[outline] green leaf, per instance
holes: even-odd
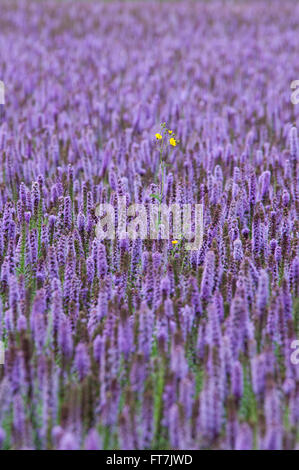
[[[150,194],[150,197],[155,198],[161,203],[161,199],[158,195],[154,194]]]

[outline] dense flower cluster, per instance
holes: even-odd
[[[0,127],[0,337],[5,347],[5,364],[0,366],[0,449],[147,449],[295,449],[298,445],[299,411],[299,365],[292,358],[292,344],[298,337],[299,258],[298,253],[298,140],[299,108],[291,104],[289,84],[299,76],[298,47],[299,11],[296,2],[233,2],[182,2],[170,4],[151,2],[42,2],[5,0],[1,2],[0,75],[6,86],[5,118]],[[118,197],[148,205],[160,191],[160,156],[155,137],[162,121],[175,131],[180,142],[166,155],[162,202],[204,204],[204,239],[200,251],[185,251],[184,240],[98,240],[95,236],[97,204],[107,202],[117,207]]]

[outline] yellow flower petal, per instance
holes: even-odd
[[[174,245],[178,243],[178,241],[177,240],[173,240],[172,243]]]
[[[176,140],[173,138],[172,137],[169,141],[170,145],[174,146],[174,148],[177,144]]]
[[[155,136],[157,140],[161,140],[162,139],[162,135],[158,133],[156,133]]]

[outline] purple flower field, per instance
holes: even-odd
[[[299,449],[299,299],[298,208],[299,105],[292,104],[290,83],[299,78],[299,4],[293,1],[133,2],[0,0],[0,79],[5,85],[5,105],[0,105],[0,338],[3,360],[0,366],[0,449],[210,449],[263,450]],[[98,204],[109,203],[115,208],[115,219],[119,225],[118,202],[123,197],[128,204],[164,204],[203,204],[203,244],[198,250],[186,250],[186,239],[163,238],[160,224],[157,239],[99,239],[96,234]],[[161,122],[175,135],[161,156],[159,149]]]

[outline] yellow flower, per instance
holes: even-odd
[[[168,130],[168,133],[171,134],[172,134],[173,131],[172,130]]]
[[[157,140],[161,140],[162,139],[162,135],[158,133],[156,133],[155,136]]]
[[[172,243],[174,245],[178,243],[178,241],[177,240],[173,240]]]
[[[170,145],[174,146],[174,148],[177,144],[176,140],[173,138],[172,137],[169,141]]]

